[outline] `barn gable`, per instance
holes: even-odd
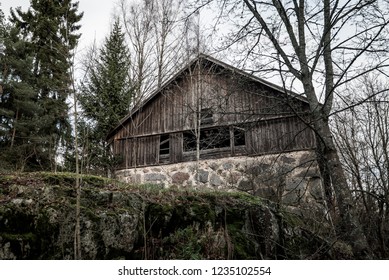
[[[139,106],[133,109],[107,137],[113,148],[114,153],[122,158],[120,169],[177,163],[196,160],[198,156],[202,159],[211,159],[238,156],[252,156],[264,154],[272,154],[313,148],[315,144],[314,135],[304,122],[309,108],[305,98],[291,92],[286,92],[275,85],[251,75],[210,57],[202,55],[187,65]]]

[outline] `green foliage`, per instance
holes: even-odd
[[[3,47],[3,51],[0,55],[0,74],[2,82],[2,91],[0,97],[0,123],[1,127],[0,134],[0,156],[3,168],[8,169],[24,170],[24,167],[28,164],[30,168],[39,165],[37,157],[41,139],[37,134],[39,127],[40,120],[39,116],[42,112],[41,106],[36,102],[37,98],[37,94],[32,85],[34,80],[32,73],[33,63],[33,58],[30,54],[30,48],[28,42],[21,37],[18,29],[9,25],[3,25],[1,37]]]
[[[5,160],[13,169],[22,170],[45,170],[54,168],[58,149],[60,145],[67,145],[70,137],[71,131],[68,119],[68,106],[66,102],[70,92],[71,77],[70,72],[72,52],[80,35],[75,33],[81,27],[77,24],[83,15],[77,13],[78,3],[74,4],[71,0],[59,1],[42,1],[31,1],[31,6],[25,13],[19,8],[11,11],[11,26],[5,36],[4,53],[2,57],[1,64],[4,86],[1,97],[2,109],[1,124],[5,128],[1,130],[0,143]]]
[[[173,234],[164,239],[164,244],[174,244],[170,253],[169,258],[172,259],[181,259],[192,260],[196,259],[198,260],[203,258],[201,253],[202,247],[199,241],[199,237],[198,233],[191,227],[187,227],[185,228],[176,230]]]
[[[124,40],[124,35],[117,20],[113,26],[112,30],[98,54],[94,53],[91,54],[92,58],[87,63],[87,71],[86,79],[82,84],[82,94],[78,97],[84,113],[84,120],[79,124],[80,138],[83,143],[82,154],[86,172],[92,172],[101,174],[102,171],[107,173],[109,169],[117,163],[119,160],[111,155],[106,144],[105,139],[109,131],[113,129],[128,112],[133,94],[133,90],[130,77],[130,63],[129,52]]]

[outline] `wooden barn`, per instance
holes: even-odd
[[[309,150],[315,147],[315,136],[306,124],[309,107],[305,98],[252,75],[242,71],[206,55],[201,55],[189,63],[140,105],[133,109],[110,133],[107,138],[115,154],[121,158],[118,170],[172,164],[207,159],[214,159],[241,156],[255,156],[267,154],[276,154],[294,151]]]

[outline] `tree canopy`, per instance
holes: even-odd
[[[7,76],[5,81],[9,82],[9,86],[4,89],[8,91],[2,96],[7,96],[8,116],[7,122],[9,125],[6,131],[9,141],[3,141],[4,146],[8,148],[10,153],[20,153],[19,146],[28,144],[28,154],[21,155],[20,169],[25,166],[31,169],[55,169],[59,145],[65,145],[70,135],[71,131],[68,119],[68,108],[67,101],[71,81],[70,72],[72,53],[80,36],[77,32],[81,26],[77,24],[82,19],[82,13],[77,13],[78,3],[74,3],[70,0],[62,1],[32,0],[29,9],[24,12],[19,7],[15,10],[11,9],[11,23],[12,27],[7,37],[8,43],[5,47],[5,51],[8,55],[4,56],[3,71]]]
[[[109,165],[109,153],[105,139],[109,131],[115,127],[124,116],[128,113],[132,99],[134,90],[130,76],[130,65],[129,52],[126,45],[121,27],[119,22],[115,20],[110,33],[106,38],[102,47],[96,52],[92,50],[86,63],[86,78],[82,83],[79,99],[85,117],[80,132],[84,135],[80,138],[89,139],[85,152],[88,156],[85,157],[87,168],[103,168],[105,171]]]

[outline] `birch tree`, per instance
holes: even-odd
[[[143,97],[161,86],[163,82],[177,69],[177,64],[182,64],[185,60],[182,56],[184,43],[183,30],[183,22],[180,18],[181,10],[181,0],[146,0],[131,2],[125,0],[121,0],[119,8],[121,17],[130,49],[132,66],[132,78],[136,86],[134,105],[145,98]]]

